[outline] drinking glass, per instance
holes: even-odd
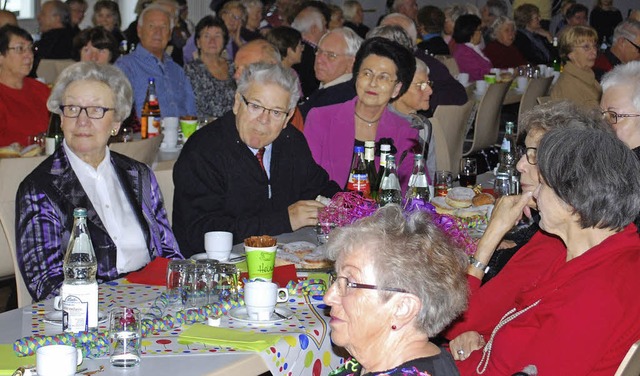
[[[166,285],[167,289],[166,293],[170,304],[180,304],[185,307],[188,303],[188,296],[192,288],[191,284],[194,277],[195,269],[195,263],[191,260],[170,260],[167,269]]]
[[[119,367],[132,367],[140,364],[140,354],[141,332],[142,325],[140,311],[134,308],[119,307],[111,310],[109,318],[110,352],[110,362],[112,366]]]
[[[494,183],[494,195],[498,198],[504,196],[510,195],[511,191],[511,180],[509,176],[496,176]]]
[[[447,196],[448,190],[453,188],[453,176],[451,171],[444,171],[440,170],[435,172],[434,181],[434,189],[435,191],[434,196]]]
[[[460,172],[460,186],[463,187],[471,186],[475,186],[476,182],[477,172],[477,163],[475,158],[465,157],[461,159]]]
[[[214,292],[211,303],[233,301],[238,299],[238,288],[239,272],[234,264],[229,264],[220,263],[217,266],[213,284]]]
[[[189,305],[193,307],[201,307],[208,304],[213,303],[212,298],[214,291],[215,282],[214,279],[218,264],[218,260],[206,259],[204,260],[197,260],[195,264],[194,273],[195,272],[193,293],[190,298],[191,300]]]

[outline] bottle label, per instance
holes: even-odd
[[[86,284],[81,284],[75,285],[63,283],[61,290],[62,308],[68,315],[68,328],[64,331],[73,332],[85,331],[88,328],[94,328],[98,326],[98,287],[97,282]]]
[[[370,183],[368,179],[368,174],[351,174],[349,180],[347,184],[347,191],[362,192],[365,197],[369,197],[370,193]]]
[[[75,296],[67,296],[63,301],[62,305],[63,313],[63,330],[66,332],[71,332],[76,333],[88,330],[88,303],[84,302],[79,298]]]
[[[46,137],[45,140],[45,151],[46,155],[52,155],[54,152],[56,148],[56,139],[53,137]]]
[[[162,121],[161,117],[150,116],[148,124],[149,124],[147,132],[149,138],[150,137],[154,137],[159,135],[160,133]]]

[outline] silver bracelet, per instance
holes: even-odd
[[[480,261],[478,261],[473,255],[469,256],[469,264],[475,268],[476,268],[482,271],[486,274],[489,271],[490,267]]]

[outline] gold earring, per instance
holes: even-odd
[[[117,129],[113,128],[110,133],[112,137],[113,136],[116,136],[118,132]]]

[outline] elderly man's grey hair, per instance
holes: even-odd
[[[466,308],[468,290],[465,276],[468,265],[468,260],[463,250],[452,241],[450,237],[437,227],[429,213],[421,211],[416,212],[406,217],[398,205],[387,205],[369,217],[364,218],[351,225],[333,230],[327,246],[327,251],[330,258],[336,260],[338,267],[342,259],[352,252],[364,252],[364,256],[373,266],[375,277],[375,284],[381,287],[402,289],[418,297],[422,306],[415,320],[415,328],[430,337],[437,334]],[[379,291],[382,301],[388,301],[394,292]]]
[[[358,35],[350,28],[346,27],[339,27],[341,28],[336,28],[329,31],[322,36],[319,42],[320,44],[324,38],[333,33],[342,35],[346,43],[347,47],[345,54],[349,56],[355,56],[363,41],[363,39]]]
[[[443,11],[446,17],[450,18],[454,24],[457,18],[463,15],[468,14],[473,14],[481,18],[480,10],[473,4],[468,3],[466,4],[456,4],[445,7]]]
[[[631,61],[625,64],[618,65],[604,75],[601,81],[603,92],[605,92],[611,88],[614,87],[624,86],[630,88],[631,100],[633,105],[636,110],[640,111],[640,61]]]
[[[430,69],[429,68],[424,61],[418,58],[415,58],[416,62],[416,75],[418,72],[422,72],[428,75],[430,73]]]
[[[366,36],[368,40],[374,37],[380,37],[394,41],[412,51],[413,45],[410,38],[406,32],[401,26],[395,25],[380,25],[369,31]]]
[[[640,211],[640,162],[633,152],[611,132],[593,127],[586,127],[577,120],[573,120],[565,127],[553,129],[544,135],[538,147],[537,154],[538,167],[542,178],[558,197],[572,208],[574,214],[578,215],[581,228],[595,228],[619,231],[634,220]]]
[[[627,19],[616,26],[614,30],[612,41],[614,43],[620,38],[625,38],[634,41],[640,34],[640,22],[631,19]]]
[[[520,133],[517,138],[524,138],[528,133],[535,132],[541,132],[546,133],[552,129],[565,127],[571,122],[575,120],[578,124],[582,124],[586,128],[596,128],[612,132],[610,126],[602,120],[600,114],[595,110],[589,110],[579,106],[572,101],[564,100],[559,101],[552,101],[536,106],[522,115],[519,124]]]
[[[325,23],[325,19],[321,12],[317,9],[312,7],[307,7],[300,12],[295,18],[293,22],[291,23],[291,27],[297,30],[302,34],[310,32],[312,27],[315,26],[323,31]]]
[[[237,90],[241,95],[245,95],[251,85],[256,84],[260,85],[271,84],[277,84],[290,94],[289,104],[287,108],[288,112],[294,109],[300,97],[300,91],[297,77],[293,74],[291,70],[285,67],[281,64],[272,64],[259,62],[248,65],[243,72],[237,84]]]
[[[358,8],[362,8],[362,6],[358,0],[346,0],[342,6],[344,19],[352,22],[355,16],[358,9]]]
[[[130,115],[132,104],[132,87],[127,78],[121,70],[112,65],[102,65],[91,62],[79,62],[69,66],[59,75],[48,99],[47,104],[48,111],[58,114],[62,114],[60,107],[63,103],[63,98],[67,88],[72,82],[79,81],[93,81],[105,84],[110,88],[113,95],[114,121],[121,122]]]
[[[173,30],[175,17],[168,11],[164,5],[155,3],[152,3],[143,9],[138,19],[138,27],[142,27],[144,24],[144,20],[145,16],[148,12],[155,11],[159,11],[165,14],[169,18],[170,26],[170,30]]]
[[[59,16],[62,24],[68,28],[71,24],[71,11],[69,5],[59,0],[48,1],[53,5],[52,10],[52,14]]]
[[[497,39],[498,34],[504,25],[513,25],[515,28],[515,21],[508,17],[504,16],[498,16],[491,25],[490,27],[491,31],[491,38],[493,39]]]
[[[381,20],[380,25],[396,25],[402,27],[410,38],[411,44],[410,50],[413,51],[416,43],[417,37],[417,30],[414,21],[405,15],[400,13],[392,13],[387,15]]]

